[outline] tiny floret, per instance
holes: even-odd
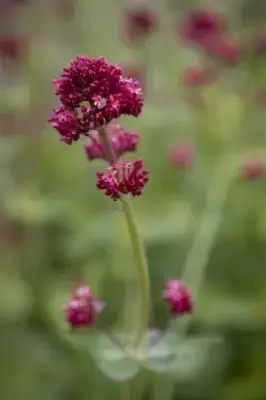
[[[89,287],[85,285],[84,286],[78,287],[72,296],[72,298],[65,308],[66,318],[68,323],[72,329],[84,327],[88,327],[94,324],[96,320],[96,316],[101,312],[104,306],[104,303],[98,300],[93,296]]]
[[[89,131],[97,129],[110,123],[113,119],[117,119],[122,115],[129,115],[137,117],[141,113],[143,105],[143,99],[142,90],[137,80],[125,77],[122,73],[122,68],[116,64],[108,61],[103,57],[95,58],[90,58],[86,56],[79,56],[72,61],[68,67],[64,68],[60,78],[53,81],[55,92],[60,101],[59,107],[53,110],[53,114],[49,121],[52,125],[59,133],[63,141],[69,144],[79,139],[81,135],[88,136]]]
[[[193,308],[192,305],[192,297],[190,292],[183,281],[176,279],[172,279],[174,280],[169,280],[165,282],[165,287],[163,293],[163,298],[167,303],[170,309],[171,314],[175,317],[178,317],[188,313],[192,313]]]
[[[111,198],[115,201],[119,199],[123,195],[130,194],[134,197],[136,196],[140,196],[144,187],[147,183],[149,178],[149,171],[143,168],[143,159],[138,159],[133,162],[118,162],[115,164],[108,168],[107,172],[97,172],[97,187],[105,192],[105,195]]]

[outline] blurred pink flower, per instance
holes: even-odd
[[[163,298],[167,303],[170,309],[172,316],[177,317],[181,316],[188,313],[192,313],[193,309],[193,305],[192,296],[190,292],[183,281],[178,279],[172,279],[165,282],[165,286],[163,292]]]
[[[265,172],[265,165],[263,161],[259,158],[254,156],[249,158],[248,158],[243,161],[241,167],[241,174],[244,179],[249,181],[253,181],[258,179],[262,177],[262,176]]]
[[[189,167],[193,164],[195,155],[193,145],[187,142],[181,142],[176,144],[171,148],[170,153],[170,160],[173,166],[183,169],[185,169]]]
[[[184,41],[189,43],[194,43],[200,45],[205,45],[206,40],[213,36],[218,36],[224,32],[226,26],[226,22],[224,14],[217,9],[205,7],[201,7],[199,8],[193,8],[187,15],[181,29],[181,36]]]
[[[209,38],[205,43],[205,49],[208,55],[229,66],[234,66],[240,62],[243,58],[244,54],[243,55],[243,50],[239,42],[235,38],[228,35],[221,35],[223,36]]]
[[[142,40],[148,37],[155,31],[158,29],[158,16],[156,12],[152,9],[146,6],[138,6],[131,9],[125,10],[123,17],[124,29],[124,33],[129,42],[134,43],[140,40]]]
[[[104,303],[96,299],[92,294],[89,286],[85,285],[77,288],[72,296],[71,300],[65,308],[66,315],[66,319],[69,324],[73,329],[77,328],[88,327],[94,324],[96,320],[96,316],[101,312],[104,307]]]
[[[27,42],[25,38],[21,36],[17,35],[11,36],[13,35],[3,35],[1,36],[0,37],[0,56],[3,58],[7,58],[14,61],[18,61],[25,55],[27,48]]]

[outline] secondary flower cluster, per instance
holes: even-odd
[[[89,327],[95,324],[97,315],[104,309],[104,303],[96,299],[93,295],[88,285],[84,285],[77,288],[70,301],[65,308],[67,322],[72,329],[76,329],[80,328]],[[188,289],[185,285],[183,281],[175,279],[177,280],[170,280],[166,281],[164,290],[163,291],[163,298],[166,302],[170,310],[171,315],[174,317],[180,317],[185,314],[193,312],[192,297]]]
[[[66,319],[69,325],[73,328],[87,327],[94,324],[96,320],[97,315],[102,311],[104,307],[104,303],[96,299],[92,294],[90,289],[87,285],[83,285],[85,286],[78,287],[73,294],[71,300],[65,308],[66,315]]]
[[[227,23],[225,15],[217,9],[208,7],[201,7],[197,8],[193,8],[191,12],[187,16],[181,29],[181,34],[182,38],[186,43],[195,44],[205,51],[207,55],[227,64],[228,65],[234,65],[242,59],[242,49],[238,41],[227,32]]]
[[[217,9],[209,7],[195,7],[187,15],[181,27],[180,32],[182,40],[185,44],[197,46],[205,55],[207,65],[197,65],[189,67],[185,72],[183,79],[185,86],[195,86],[204,85],[212,82],[218,75],[215,70],[215,64],[221,64],[227,66],[236,66],[243,58],[243,48],[237,39],[228,33],[228,25],[225,15]],[[209,58],[213,61],[210,68]]]
[[[55,93],[58,97],[60,101],[60,106],[54,109],[50,121],[55,129],[59,132],[62,141],[68,144],[78,140],[81,135],[88,136],[90,130],[94,130],[104,126],[123,115],[131,115],[136,117],[141,113],[143,105],[143,100],[142,91],[137,81],[122,75],[122,68],[116,64],[108,62],[104,57],[94,58],[90,58],[86,56],[78,56],[64,69],[60,78],[54,81]]]
[[[148,38],[158,27],[158,17],[156,12],[151,8],[144,5],[138,5],[126,10],[123,16],[124,28],[124,33],[127,40],[131,43],[135,43],[141,40]]]
[[[107,173],[101,172],[97,172],[97,186],[100,190],[104,190],[106,195],[114,200],[118,199],[123,195],[130,194],[135,197],[136,196],[140,196],[144,187],[148,181],[149,171],[143,168],[143,159],[136,159],[133,163],[129,162],[119,162],[109,167]]]

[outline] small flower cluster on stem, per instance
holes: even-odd
[[[136,262],[140,296],[139,321],[135,346],[139,343],[145,335],[148,327],[150,302],[149,295],[149,279],[148,266],[142,242],[140,238],[132,206],[128,199],[128,195],[134,196],[140,196],[149,179],[149,171],[144,168],[144,160],[138,158],[132,162],[121,160],[121,156],[128,152],[136,152],[140,139],[140,134],[136,132],[128,132],[121,124],[110,124],[122,115],[131,115],[136,117],[140,114],[143,104],[142,91],[137,80],[123,76],[121,68],[116,64],[109,62],[104,58],[91,59],[85,56],[79,56],[64,69],[60,78],[54,81],[55,90],[60,102],[59,106],[54,109],[50,122],[60,135],[60,140],[70,145],[84,136],[90,141],[83,147],[89,161],[97,159],[103,160],[109,164],[105,172],[101,171],[96,172],[97,181],[96,185],[98,189],[104,191],[105,195],[115,201],[121,201]],[[93,296],[87,284],[77,288],[65,309],[67,321],[72,328],[88,327],[94,324],[97,316],[102,309],[104,304]],[[192,303],[190,294],[184,283],[177,280],[166,282],[166,287],[163,296],[167,303],[173,316],[179,316],[192,311]],[[182,164],[187,162],[188,156],[180,154]]]

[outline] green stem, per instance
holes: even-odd
[[[185,282],[189,284],[193,294],[193,301],[196,303],[198,295],[208,263],[209,256],[215,241],[223,213],[224,206],[229,192],[234,175],[235,167],[228,158],[223,159],[215,166],[211,179],[206,196],[206,205],[200,217],[199,224],[189,253],[185,264],[183,278]],[[185,333],[190,317],[184,319],[180,323],[179,332]]]
[[[133,206],[129,198],[124,196],[121,197],[121,201],[129,235],[133,252],[135,257],[139,288],[140,299],[139,310],[139,321],[136,333],[135,345],[138,346],[145,335],[148,327],[149,321],[150,290],[149,273],[147,260],[143,244],[139,234]],[[106,131],[103,127],[99,132],[100,139],[105,151],[106,158],[110,165],[114,164],[116,161],[116,157],[114,153]]]
[[[131,242],[133,252],[135,257],[137,273],[138,277],[140,300],[139,322],[137,330],[136,339],[136,345],[139,343],[145,334],[148,328],[149,318],[150,289],[149,274],[148,265],[143,245],[139,235],[137,223],[135,218],[134,211],[132,204],[129,198],[121,198],[121,200],[128,230]]]

